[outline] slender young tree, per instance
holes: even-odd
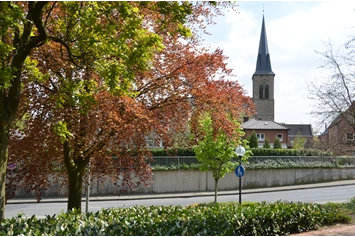
[[[201,164],[200,170],[205,171],[211,171],[215,182],[215,186],[214,191],[215,191],[214,200],[215,204],[217,202],[218,182],[222,178],[228,173],[232,171],[235,165],[232,160],[235,156],[235,149],[238,145],[242,143],[241,138],[244,134],[238,122],[235,122],[234,130],[232,133],[225,131],[221,127],[217,127],[213,124],[214,122],[209,113],[201,114],[200,126],[198,128],[200,133],[203,134],[198,141],[198,145],[194,149],[197,159]]]

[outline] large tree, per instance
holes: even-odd
[[[310,96],[308,96],[318,104],[312,112],[313,115],[317,116],[321,124],[325,123],[329,124],[336,118],[340,116],[347,121],[349,125],[355,129],[355,110],[352,106],[355,99],[355,83],[354,79],[355,71],[355,66],[354,59],[355,53],[354,49],[355,38],[353,38],[345,44],[343,49],[337,50],[335,49],[330,41],[324,43],[324,51],[318,52],[322,57],[322,75],[308,85]]]
[[[108,3],[104,5],[93,3],[79,3],[73,2],[64,4],[55,9],[58,16],[55,20],[62,19],[61,28],[54,28],[52,32],[57,33],[62,39],[55,38],[31,56],[26,65],[23,96],[26,100],[19,114],[20,126],[14,133],[14,142],[11,147],[12,161],[22,160],[22,169],[17,177],[23,183],[31,183],[36,187],[40,187],[49,175],[68,177],[68,209],[81,207],[82,178],[90,161],[92,174],[103,177],[110,174],[114,180],[120,174],[123,183],[131,188],[149,180],[150,169],[147,163],[144,135],[152,131],[168,145],[172,134],[184,128],[192,110],[196,111],[206,103],[206,99],[215,99],[214,104],[233,103],[233,97],[222,96],[223,100],[208,94],[209,85],[218,71],[227,76],[232,72],[225,68],[225,58],[220,50],[210,53],[205,49],[200,48],[198,36],[180,41],[191,32],[181,24],[190,12],[187,24],[199,25],[202,16],[211,17],[211,5],[205,3],[197,4],[185,4],[179,8],[179,3],[123,3],[123,12],[117,12],[121,3]],[[230,82],[219,82],[226,87],[235,86],[240,89],[238,84]],[[65,18],[68,9],[75,10],[72,17]],[[132,179],[132,172],[138,178],[134,183]],[[22,128],[24,134],[16,137]],[[241,111],[241,108],[234,109],[230,106],[230,110]],[[219,96],[218,88],[213,94]],[[25,172],[33,174],[25,177]],[[128,18],[123,22],[122,15]],[[64,168],[64,173],[57,172]]]
[[[169,33],[174,37],[190,35],[190,30],[183,24],[188,22],[194,6],[200,5],[185,2],[36,2],[1,2],[0,13],[1,34],[0,39],[0,58],[1,62],[0,77],[1,86],[0,117],[0,220],[4,217],[6,167],[8,159],[8,146],[11,127],[14,123],[20,100],[21,88],[29,87],[36,98],[52,101],[36,112],[31,111],[27,113],[30,119],[35,119],[41,116],[43,120],[53,117],[55,113],[40,114],[46,106],[51,105],[59,109],[56,113],[68,105],[73,113],[58,119],[55,124],[42,124],[54,129],[63,150],[63,157],[72,157],[66,160],[66,167],[75,171],[76,175],[69,175],[70,179],[79,180],[88,161],[82,157],[85,154],[73,152],[74,147],[80,147],[84,145],[79,142],[74,144],[70,139],[74,136],[68,123],[70,116],[81,115],[74,118],[83,121],[88,121],[91,114],[87,112],[94,106],[100,106],[96,102],[99,95],[106,96],[118,95],[127,98],[131,98],[130,90],[137,72],[148,69],[155,53],[163,47],[160,32]],[[31,98],[25,102],[24,106],[31,107],[34,103]],[[97,85],[106,87],[102,90],[94,90]],[[21,82],[26,79],[27,85],[23,86]],[[79,155],[78,161],[71,158]],[[110,93],[110,95],[103,95],[99,93]],[[130,99],[122,99],[125,103]],[[99,145],[94,148],[98,150]]]
[[[345,143],[345,135],[351,128],[355,130],[355,106],[354,102],[355,98],[355,82],[354,78],[355,72],[355,66],[354,59],[355,53],[354,48],[355,38],[353,37],[343,46],[344,47],[336,50],[330,41],[324,43],[324,51],[318,52],[322,57],[322,74],[316,79],[308,85],[310,99],[314,100],[317,105],[311,113],[319,120],[319,127],[335,124],[342,120],[342,124],[339,128],[339,133],[344,135],[340,137],[329,137],[328,143],[322,144],[322,149],[328,149],[336,154],[344,152],[344,147],[341,145]]]

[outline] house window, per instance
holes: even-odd
[[[147,147],[154,147],[154,139],[152,138],[148,138],[147,140],[146,138],[146,143]]]
[[[264,91],[263,85],[260,85],[259,88],[259,99],[263,99],[264,95],[263,97],[263,89]]]
[[[257,136],[258,141],[264,141],[265,139],[265,134],[259,133],[256,134]]]
[[[265,87],[265,99],[269,99],[269,87],[267,84]]]
[[[346,133],[346,140],[354,140],[354,134],[352,133]]]
[[[276,137],[277,139],[278,137],[279,141],[283,141],[283,134],[277,134]]]

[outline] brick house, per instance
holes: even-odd
[[[258,147],[263,147],[264,144],[266,139],[267,138],[270,143],[271,148],[272,147],[275,140],[277,137],[280,141],[282,146],[282,148],[287,148],[288,143],[288,132],[289,128],[273,121],[265,121],[253,119],[251,119],[246,122],[245,122],[241,125],[245,133],[245,138],[249,138],[253,132],[254,130],[256,134],[258,139]]]
[[[354,127],[355,123],[350,121],[354,121],[355,103],[353,103],[346,111],[338,115],[325,130],[319,137],[319,139],[323,144],[325,148],[332,152],[336,155],[355,155],[355,131]]]

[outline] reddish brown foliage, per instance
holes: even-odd
[[[28,77],[24,82],[23,101],[18,117],[21,121],[20,128],[24,133],[17,137],[18,130],[12,130],[12,141],[9,151],[11,161],[20,164],[16,175],[11,184],[28,185],[29,189],[39,189],[50,175],[65,183],[69,175],[76,174],[80,178],[74,182],[80,183],[90,161],[92,176],[102,178],[109,176],[113,179],[120,177],[127,186],[132,189],[151,179],[151,169],[148,163],[149,151],[146,147],[145,135],[154,132],[158,138],[162,139],[165,146],[170,146],[176,132],[186,132],[189,122],[192,130],[201,112],[207,111],[211,113],[216,125],[228,133],[234,129],[235,124],[231,123],[227,116],[238,118],[245,113],[252,113],[252,103],[238,83],[234,81],[228,81],[223,77],[232,76],[231,70],[227,69],[222,51],[218,49],[211,53],[202,48],[197,38],[182,42],[176,35],[166,34],[170,25],[161,34],[164,38],[165,49],[156,55],[149,71],[136,70],[132,87],[128,88],[129,94],[110,93],[101,76],[95,71],[93,58],[80,55],[80,60],[73,61],[70,55],[59,42],[50,42],[31,55],[38,61],[38,66],[43,73],[49,75],[49,79],[44,81]],[[62,141],[58,134],[58,122],[65,122],[70,133]],[[196,4],[195,21],[199,15],[209,14]],[[78,83],[84,83],[83,91],[72,91],[71,88]],[[136,174],[137,180],[130,179],[132,174]],[[78,96],[87,93],[87,97]],[[81,183],[77,188],[81,190]],[[152,20],[155,14],[151,14]]]

